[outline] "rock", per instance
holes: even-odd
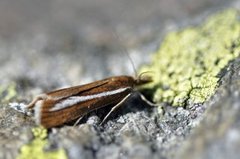
[[[194,131],[190,138],[182,145],[182,149],[180,153],[176,158],[183,158],[187,159],[193,158],[198,159],[202,158],[209,159],[216,158],[220,159],[224,159],[228,158],[235,159],[239,158],[240,154],[240,91],[240,58],[234,60],[227,69],[227,73],[226,74],[221,81],[222,83],[218,89],[216,94],[206,103],[207,111],[203,116],[199,126]]]

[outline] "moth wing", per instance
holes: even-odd
[[[38,124],[40,124],[47,128],[48,128],[64,124],[64,123],[69,122],[77,118],[81,117],[90,112],[97,109],[110,104],[116,104],[119,102],[127,95],[132,91],[132,87],[116,87],[114,83],[109,82],[111,83],[106,84],[107,82],[108,81],[102,82],[101,80],[101,83],[99,83],[93,87],[88,87],[87,92],[83,91],[78,92],[77,95],[68,97],[65,98],[57,101],[51,100],[43,100],[41,105],[40,106],[35,108],[39,110],[38,111],[37,116],[35,116]],[[109,91],[101,91],[107,89]],[[82,89],[85,90],[87,89]]]
[[[47,93],[47,96],[54,99],[55,98],[60,99],[68,97],[79,94],[82,92],[85,92],[90,90],[101,86],[107,84],[109,80],[105,79],[106,80],[102,80],[94,82],[88,84],[82,85],[66,88],[61,89],[50,92]]]

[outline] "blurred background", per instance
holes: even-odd
[[[240,0],[0,0],[0,124],[0,158],[8,158],[3,156],[14,158],[19,154],[21,146],[32,141],[32,128],[33,120],[10,108],[8,102],[19,102],[28,103],[36,95],[59,88],[77,85],[116,75],[135,75],[132,65],[128,56],[130,56],[136,68],[151,61],[151,55],[156,51],[165,35],[169,32],[190,26],[201,24],[206,17],[211,14],[229,7],[240,7]],[[63,147],[71,158],[79,158],[79,156],[91,156],[93,158],[129,158],[139,156],[143,158],[153,158],[152,156],[171,158],[176,154],[176,147],[183,148],[183,140],[188,137],[190,132],[197,127],[199,120],[206,119],[197,136],[189,140],[189,151],[182,150],[191,158],[196,151],[203,158],[223,158],[232,153],[234,157],[239,158],[234,152],[239,152],[239,133],[239,124],[235,122],[237,129],[227,130],[235,120],[240,121],[237,111],[239,103],[238,92],[230,94],[231,98],[226,94],[239,87],[232,86],[211,101],[206,105],[197,105],[188,109],[168,107],[164,108],[166,112],[163,117],[161,111],[154,111],[149,107],[129,101],[130,104],[120,110],[119,116],[114,114],[105,130],[95,125],[102,116],[109,111],[103,110],[89,115],[89,123],[79,129],[74,129],[67,127],[50,131],[47,137],[51,143],[46,145],[46,151],[49,148],[54,150]],[[207,112],[207,118],[202,115],[209,104],[213,109]],[[233,70],[238,70],[238,61],[233,65]],[[238,72],[229,71],[229,75]],[[226,135],[221,140],[217,137]],[[193,146],[196,142],[200,147]]]
[[[45,89],[51,89],[55,87],[73,85],[99,79],[108,76],[126,74],[134,75],[133,67],[123,50],[127,49],[137,68],[141,64],[146,63],[150,61],[150,53],[153,53],[159,45],[161,39],[166,32],[184,26],[197,24],[203,17],[210,13],[223,8],[229,5],[232,0],[147,0],[67,0],[0,0],[0,7],[0,81],[2,83],[14,80],[19,81],[28,81]]]

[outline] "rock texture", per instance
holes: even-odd
[[[194,132],[184,145],[181,153],[180,158],[197,158],[195,159],[206,158],[206,159],[215,158],[221,159],[228,158],[235,159],[239,158],[240,154],[240,126],[240,81],[240,59],[238,59],[233,61],[227,69],[227,73],[222,80],[222,85],[218,88],[217,92],[206,105],[208,108],[206,112],[203,116],[203,120],[201,122],[199,126]]]
[[[185,19],[187,15],[195,15],[211,2],[211,4],[219,4],[225,0],[213,0],[201,1],[197,0],[192,3],[176,0],[173,6],[168,4],[172,1],[161,2],[161,12],[158,12],[159,3],[140,2],[134,3],[115,3],[104,0],[99,4],[100,10],[90,2],[86,3],[84,7],[94,10],[98,13],[90,24],[88,20],[95,12],[87,12],[87,18],[80,17],[85,10],[79,11],[80,6],[77,0],[67,3],[63,1],[54,0],[50,2],[22,0],[20,5],[19,0],[14,1],[2,0],[0,4],[0,19],[0,141],[0,159],[10,159],[17,158],[21,159],[30,158],[91,159],[97,158],[102,159],[122,159],[126,158],[133,159],[155,159],[162,158],[166,159],[179,158],[239,158],[239,133],[240,129],[239,122],[239,94],[240,58],[234,58],[217,75],[220,80],[217,88],[212,97],[204,103],[192,103],[190,107],[174,107],[169,103],[164,103],[162,110],[157,107],[150,107],[135,94],[120,108],[100,127],[100,122],[111,108],[111,106],[94,111],[83,118],[78,126],[74,127],[72,123],[59,127],[47,130],[35,124],[33,118],[10,108],[10,102],[28,103],[33,96],[61,87],[80,84],[112,75],[126,74],[132,71],[132,67],[119,51],[119,41],[114,42],[111,31],[103,29],[107,23],[116,24],[121,18],[114,21],[117,14],[122,13],[121,4],[128,11],[124,14],[131,23],[133,18],[134,25],[127,25],[123,23],[117,25],[117,30],[123,40],[123,44],[129,47],[138,49],[129,52],[137,66],[149,60],[149,52],[153,52],[159,44],[159,30],[163,30],[163,24],[168,27],[164,29],[177,28],[178,25],[169,24],[170,17],[177,14],[176,19]],[[144,17],[141,6],[149,5],[148,14]],[[189,26],[190,20],[186,20],[180,24]],[[206,15],[196,20],[199,25]],[[110,20],[106,17],[101,19],[102,14],[111,16]],[[239,9],[239,2],[232,5]],[[115,14],[108,14],[117,7]],[[136,32],[126,29],[133,27]],[[138,21],[142,16],[144,23]],[[142,24],[148,24],[141,27],[136,27]],[[6,8],[11,8],[10,14]],[[165,9],[169,5],[172,9]],[[238,9],[235,14],[240,14]],[[107,10],[103,9],[106,4]],[[107,6],[108,2],[112,5]]]

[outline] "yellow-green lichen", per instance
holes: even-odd
[[[165,102],[170,103],[174,106],[183,106],[190,103],[201,103],[208,99],[214,92],[218,84],[220,71],[227,65],[229,61],[239,56],[240,48],[240,23],[238,19],[239,13],[237,10],[230,9],[210,17],[203,25],[196,27],[190,27],[181,31],[169,33],[166,37],[157,53],[153,55],[152,64],[143,68],[141,71],[153,71],[155,74],[153,84],[149,85],[150,88],[155,88],[154,99],[155,102]]]
[[[14,82],[7,84],[3,85],[5,84],[0,85],[0,98],[2,102],[7,102],[15,97],[16,97],[17,93],[16,88],[16,83],[12,83]]]
[[[32,130],[34,137],[34,138],[32,142],[21,147],[20,151],[20,155],[16,158],[19,159],[67,159],[66,153],[65,153],[64,149],[60,149],[53,151],[45,151],[44,148],[48,145],[47,136],[47,130],[41,127],[36,127],[38,128],[33,128]]]

